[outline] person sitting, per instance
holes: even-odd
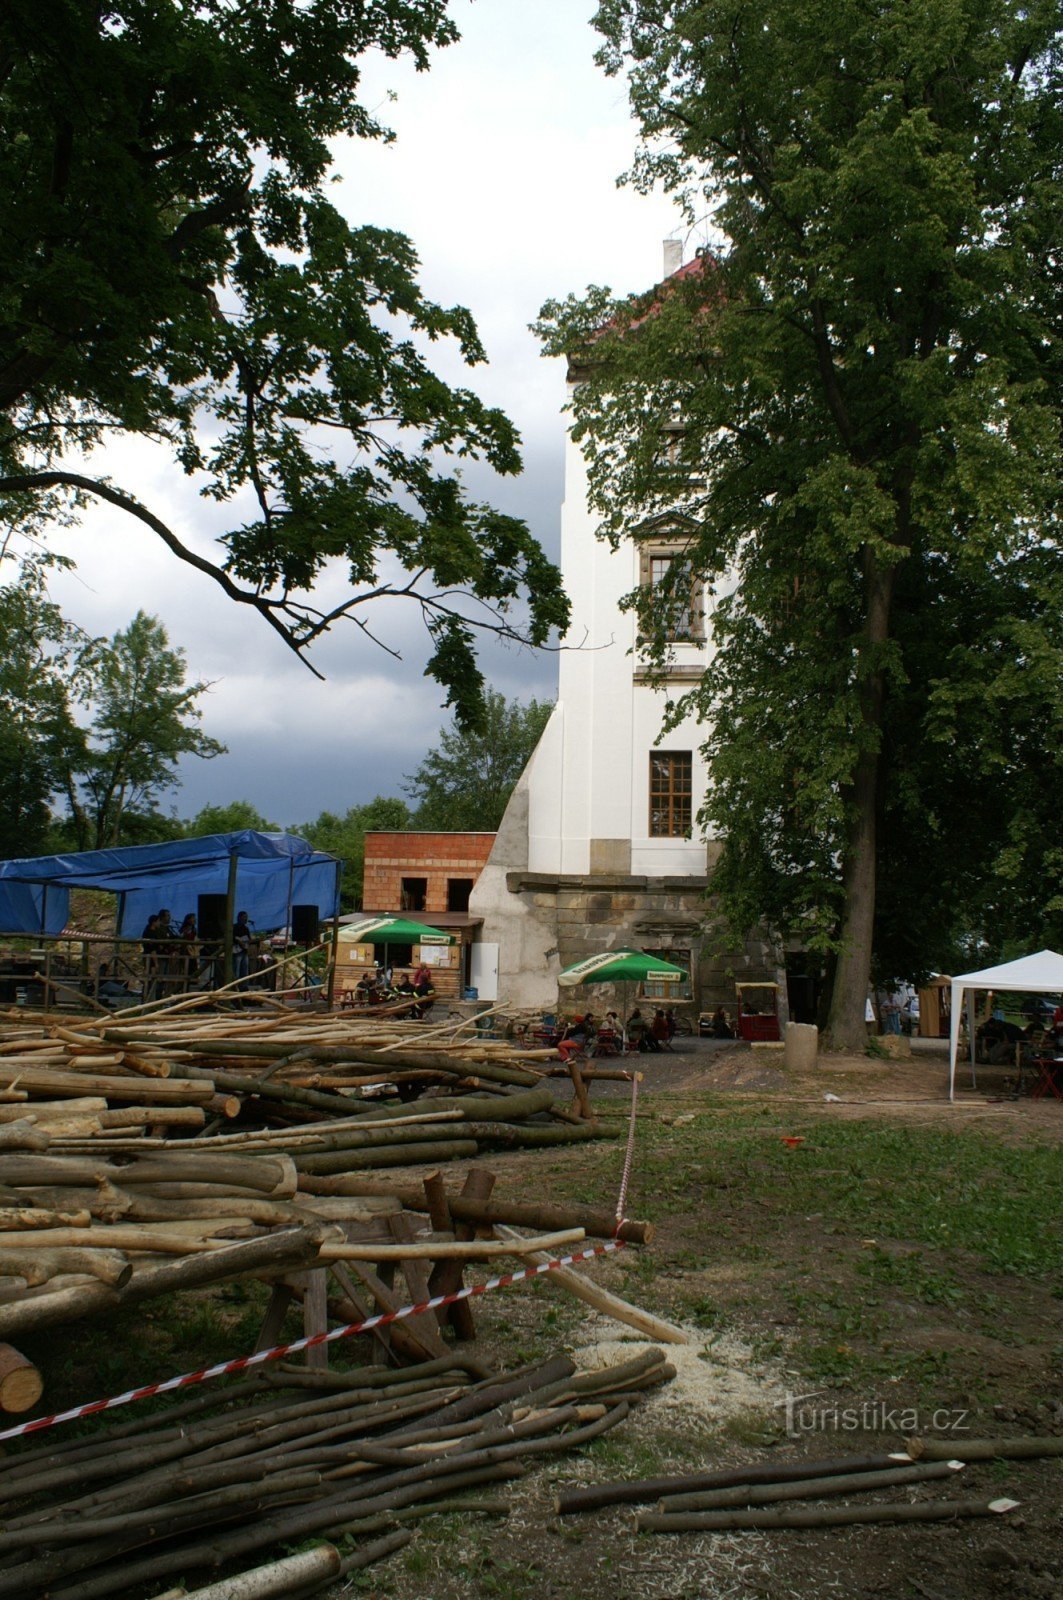
[[[416,1000],[417,992],[413,984],[409,973],[402,973],[395,988],[395,998]],[[411,1015],[416,1016],[418,1013],[416,1005],[411,1010]]]
[[[1023,1030],[1016,1025],[996,1016],[990,1016],[977,1032],[977,1043],[986,1064],[998,1065],[1015,1061],[1015,1047],[1023,1041]]]
[[[629,1018],[627,1025],[627,1032],[632,1045],[641,1052],[660,1053],[660,1044],[654,1039],[650,1028],[638,1007],[636,1007]]]
[[[568,1065],[573,1056],[583,1054],[596,1035],[593,1016],[589,1012],[581,1016],[573,1016],[556,1048],[563,1062]]]
[[[721,1004],[713,1015],[711,1025],[711,1037],[719,1039],[732,1039],[734,1035],[729,1016],[725,1008]]]
[[[605,1055],[617,1055],[622,1053],[624,1041],[622,1024],[616,1012],[611,1011],[606,1013],[596,1039],[596,1054]]]
[[[666,1050],[671,1051],[672,1047],[668,1020],[662,1008],[656,1008],[650,1028],[650,1037],[656,1042],[658,1050]]]
[[[372,972],[366,969],[355,988],[354,992],[356,1004],[368,1006],[373,1002],[375,989],[375,981]]]

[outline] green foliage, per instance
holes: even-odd
[[[200,731],[201,712],[196,704],[210,685],[187,682],[184,652],[169,648],[166,630],[158,620],[139,612],[127,629],[118,631],[108,643],[92,648],[85,665],[91,682],[88,692],[92,717],[82,757],[66,788],[79,849],[100,848],[121,843],[126,813],[154,813],[160,795],[174,785],[178,760],[188,753],[205,759],[223,753],[225,747]]]
[[[334,855],[345,863],[341,881],[341,906],[345,912],[361,906],[364,872],[365,833],[376,830],[402,830],[410,827],[412,819],[406,803],[400,799],[378,796],[368,803],[350,808],[342,817],[325,811],[313,822],[292,825],[290,831],[306,838],[313,847]]]
[[[507,700],[501,693],[489,689],[484,698],[483,719],[474,731],[464,731],[458,722],[441,733],[439,744],[406,781],[406,790],[417,803],[415,827],[438,831],[490,831],[498,827],[514,786],[535,749],[552,711],[552,702]]]
[[[335,141],[392,137],[359,100],[360,59],[366,52],[412,56],[420,68],[457,34],[443,0],[302,0],[234,6],[227,0],[115,0],[103,10],[64,0],[47,7],[9,0],[0,14],[0,474],[0,511],[12,528],[37,533],[52,515],[73,515],[87,498],[101,498],[137,517],[178,555],[218,581],[231,598],[255,607],[300,653],[336,621],[382,595],[403,595],[421,608],[433,646],[429,667],[462,720],[475,719],[479,686],[474,647],[477,628],[539,644],[568,620],[559,575],[522,522],[467,500],[456,463],[475,457],[503,474],[519,471],[518,439],[509,420],[470,391],[442,383],[423,358],[425,345],[451,338],[469,366],[485,358],[469,312],[435,305],[419,292],[413,244],[394,230],[349,224],[326,196]],[[165,441],[205,495],[233,508],[217,565],[186,547],[155,512],[91,470],[93,447],[126,435]],[[344,569],[350,589],[326,611],[315,602],[314,584],[332,568]]]
[[[157,810],[162,795],[175,784],[178,760],[188,754],[209,758],[225,748],[202,732],[198,704],[208,685],[186,682],[184,653],[169,648],[166,632],[158,620],[142,613],[109,641],[89,639],[64,620],[57,607],[46,598],[40,568],[26,566],[19,584],[0,587],[0,796],[4,801],[0,846],[1,856],[26,856],[54,848],[88,849],[180,837],[184,825]],[[61,797],[68,809],[65,819],[57,822],[52,807]]]
[[[79,680],[82,644],[44,593],[38,572],[28,566],[21,571],[19,583],[0,588],[0,858],[35,855],[45,849],[52,820],[50,804],[54,792],[63,785],[71,763],[79,758],[84,744],[70,712],[70,682]]]
[[[189,836],[201,836],[246,830],[263,831],[277,831],[277,825],[267,820],[252,803],[246,800],[238,800],[225,805],[207,805],[185,826]]]
[[[717,591],[712,618],[716,655],[691,701],[705,721],[711,776],[705,819],[724,841],[715,887],[734,932],[760,920],[837,956],[836,1037],[859,1044],[872,947],[882,974],[916,973],[952,950],[957,927],[981,928],[991,945],[1012,932],[992,919],[1010,898],[1034,941],[1058,921],[1058,832],[1049,826],[1047,798],[1059,790],[1062,639],[1059,600],[1059,178],[1063,136],[1057,6],[1002,0],[880,7],[853,0],[772,0],[752,11],[733,0],[603,0],[597,15],[607,71],[626,70],[645,141],[631,179],[679,194],[692,222],[708,212],[721,247],[649,298],[619,302],[602,290],[543,309],[547,345],[578,363],[574,427],[589,451],[592,502],[612,540],[681,506],[692,528],[689,558]],[[668,645],[646,606],[639,617],[658,665]],[[1040,733],[1044,737],[1041,791],[1027,764]]]

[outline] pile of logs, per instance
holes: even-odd
[[[264,1278],[274,1286],[258,1349],[278,1343],[281,1325],[293,1299],[303,1303],[305,1334],[324,1332],[330,1317],[345,1324],[461,1289],[466,1266],[505,1256],[531,1262],[615,1233],[615,1219],[585,1206],[535,1204],[491,1197],[496,1177],[484,1168],[472,1167],[460,1192],[448,1193],[438,1170],[417,1185],[392,1188],[368,1175],[307,1172],[302,1149],[229,1150],[216,1141],[199,1150],[180,1144],[152,1152],[0,1153],[0,1340],[19,1340],[43,1328],[183,1290],[248,1276]],[[377,1331],[382,1358],[423,1360],[445,1353],[439,1323],[451,1323],[459,1338],[474,1338],[472,1312],[461,1303]],[[631,1309],[569,1270],[560,1281],[580,1297],[622,1319]],[[634,1324],[655,1339],[673,1339],[669,1326],[640,1312]],[[632,1220],[620,1230],[625,1243],[648,1243],[653,1228]]]
[[[439,1178],[408,1207],[399,1193],[374,1193],[373,1173],[385,1167],[429,1167],[499,1149],[538,1148],[612,1135],[593,1118],[583,1084],[571,1108],[557,1103],[548,1076],[551,1054],[481,1037],[463,1021],[435,1028],[380,1014],[200,1013],[196,1001],[158,1015],[132,1012],[76,1019],[9,1012],[0,1021],[0,1341],[21,1341],[41,1329],[175,1292],[253,1275],[274,1285],[260,1345],[273,1345],[292,1299],[303,1302],[305,1334],[324,1332],[330,1316],[346,1324],[461,1289],[466,1266],[504,1256],[529,1261],[577,1247],[587,1234],[611,1235],[612,1219],[555,1208],[514,1205],[487,1217],[460,1210],[487,1201],[494,1178],[472,1171],[452,1210]],[[436,1316],[423,1314],[393,1327],[382,1341],[387,1360],[434,1360],[445,1350]],[[472,1312],[459,1304],[446,1317],[462,1337],[472,1337]],[[25,1397],[33,1383],[15,1381],[9,1393]]]
[[[553,1053],[480,1037],[463,1021],[430,1029],[398,1019],[336,1015],[296,1016],[284,1010],[250,1018],[222,1014],[143,1017],[134,1014],[67,1020],[7,1013],[0,1026],[0,1148],[44,1148],[59,1138],[118,1138],[151,1129],[173,1136],[222,1125],[248,1108],[259,1120],[297,1122],[367,1115],[420,1098],[454,1098],[464,1120],[521,1123],[536,1115],[543,1123],[536,1144],[600,1135],[581,1079],[571,1108],[557,1106],[548,1084]]]
[[[559,1355],[509,1374],[477,1380],[455,1354],[402,1371],[367,1368],[341,1373],[287,1373],[241,1381],[219,1399],[216,1390],[80,1440],[51,1437],[0,1460],[0,1600],[91,1600],[173,1582],[178,1574],[240,1571],[269,1551],[316,1536],[345,1541],[292,1568],[279,1561],[271,1570],[282,1586],[262,1590],[227,1586],[220,1592],[309,1593],[307,1574],[323,1586],[409,1542],[412,1521],[436,1511],[506,1514],[507,1500],[479,1498],[485,1489],[507,1485],[543,1456],[578,1449],[621,1423],[641,1393],[675,1376],[660,1350],[652,1350],[620,1366],[577,1375],[570,1359]]]

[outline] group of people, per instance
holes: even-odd
[[[140,936],[144,961],[144,994],[146,999],[175,988],[214,989],[222,980],[224,942],[218,939],[202,940],[199,934],[195,915],[189,912],[176,927],[168,909],[164,908],[150,916]],[[259,947],[259,937],[252,925],[247,911],[239,911],[232,929],[232,978],[238,982],[249,980]]]
[[[412,972],[399,973],[397,982],[391,968],[379,964],[374,971],[366,971],[353,990],[356,1005],[369,1007],[396,1003],[407,999],[411,1001],[406,1014],[416,1019],[427,1017],[435,1002],[435,991],[429,967],[423,962]]]
[[[977,1028],[977,1051],[983,1061],[991,1065],[1007,1065],[1015,1060],[1016,1046],[1043,1046],[1047,1050],[1063,1049],[1063,1004],[1056,1006],[1050,1022],[1035,1018],[1021,1027],[996,1010]]]
[[[557,1045],[560,1056],[567,1063],[574,1055],[613,1052],[621,1053],[625,1046],[640,1052],[659,1053],[672,1048],[671,1042],[676,1032],[675,1014],[671,1008],[657,1008],[649,1021],[636,1005],[625,1026],[615,1011],[608,1012],[600,1023],[590,1012],[575,1016],[565,1025]]]

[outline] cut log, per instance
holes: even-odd
[[[485,1260],[503,1256],[522,1255],[526,1252],[504,1239],[494,1239],[466,1241],[437,1239],[430,1235],[409,1243],[395,1244],[322,1242],[320,1256],[321,1261],[366,1261],[373,1262],[413,1260]],[[581,1229],[571,1229],[525,1241],[536,1251],[552,1251],[582,1242],[584,1236]],[[543,1260],[551,1259],[544,1254]]]
[[[555,1269],[549,1276],[552,1280],[598,1311],[636,1329],[656,1341],[675,1344],[690,1344],[690,1336],[680,1328],[628,1302],[595,1284],[583,1275],[569,1267]],[[504,1225],[499,1225],[495,1231],[502,1238],[509,1240],[514,1247],[521,1245],[523,1236]],[[523,1258],[541,1265],[547,1258],[537,1252],[532,1244],[529,1249],[515,1248]]]
[[[456,1293],[463,1286],[464,1272],[464,1260],[441,1261],[434,1267],[429,1280],[432,1296]],[[471,1342],[475,1337],[475,1325],[471,1307],[467,1301],[460,1301],[443,1310],[449,1311],[449,1320],[457,1339]],[[495,1175],[485,1168],[476,1167],[468,1172],[462,1191],[463,1197],[485,1201],[490,1195],[495,1183]],[[476,1224],[460,1223],[456,1231],[457,1237],[471,1240],[476,1234]]]
[[[35,1151],[47,1150],[52,1141],[49,1133],[36,1126],[35,1119],[31,1115],[0,1126],[0,1151],[14,1150]]]
[[[979,1499],[816,1507],[798,1509],[767,1507],[745,1510],[726,1510],[668,1515],[660,1513],[639,1513],[636,1518],[636,1531],[679,1532],[706,1532],[727,1529],[765,1529],[822,1527],[885,1522],[940,1521],[1005,1513],[1017,1508],[1018,1501],[1002,1499]]]
[[[950,1440],[911,1438],[904,1441],[909,1454],[914,1459],[936,1461],[958,1458],[966,1462],[999,1459],[1034,1459],[1052,1457],[1063,1457],[1063,1436],[1040,1437],[1034,1436],[1022,1436],[1014,1438]]]
[[[23,1207],[0,1207],[0,1230],[8,1231],[47,1228],[78,1228],[90,1226],[91,1218],[89,1209],[82,1209],[62,1211],[27,1205]]]
[[[247,1275],[278,1275],[314,1262],[323,1236],[322,1228],[306,1226],[286,1230],[173,1261],[140,1265],[127,1285],[119,1291],[101,1283],[74,1286],[55,1293],[0,1306],[0,1339],[60,1323],[80,1316],[190,1288]]]
[[[30,1409],[37,1404],[43,1390],[43,1383],[37,1368],[24,1356],[10,1345],[0,1343],[0,1409],[9,1413],[20,1413]]]
[[[654,1234],[654,1224],[647,1222],[625,1221],[617,1235],[615,1217],[580,1205],[525,1202],[494,1198],[487,1200],[471,1199],[464,1194],[446,1196],[446,1205],[454,1219],[489,1226],[499,1223],[542,1231],[581,1226],[589,1236],[604,1238],[618,1237],[629,1243],[650,1244]],[[425,1211],[427,1198],[413,1186],[394,1189],[394,1194],[407,1209]]]
[[[288,1596],[313,1584],[323,1584],[341,1575],[342,1563],[340,1554],[332,1544],[324,1543],[311,1550],[289,1556],[187,1593],[187,1600],[272,1600],[276,1597]]]
[[[20,1235],[29,1248],[7,1249],[0,1251],[0,1273],[23,1278],[29,1286],[36,1286],[63,1275],[83,1275],[115,1287],[122,1287],[130,1280],[132,1268],[126,1257],[114,1248],[42,1248],[37,1245],[39,1234]],[[89,1235],[91,1230],[81,1230]]]
[[[597,1510],[611,1505],[649,1503],[664,1496],[754,1484],[796,1481],[814,1473],[818,1476],[887,1469],[899,1464],[897,1456],[881,1453],[867,1455],[851,1454],[833,1458],[768,1462],[760,1466],[747,1465],[715,1469],[703,1473],[596,1484],[562,1490],[554,1499],[554,1513],[565,1515]]]
[[[856,1494],[884,1488],[951,1477],[961,1464],[955,1461],[942,1461],[924,1465],[894,1466],[881,1470],[845,1473],[833,1476],[809,1476],[802,1480],[760,1485],[745,1485],[669,1495],[659,1501],[657,1510],[671,1515],[687,1512],[764,1505],[793,1500],[810,1500],[845,1494]]]

